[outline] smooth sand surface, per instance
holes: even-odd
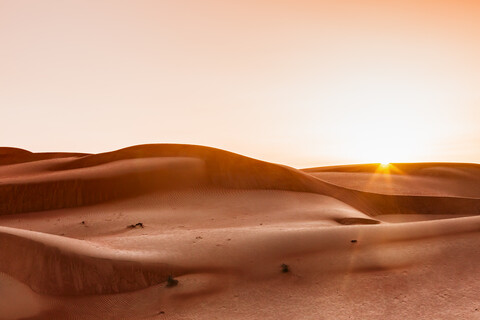
[[[301,170],[257,160],[213,148],[184,145],[142,145],[97,155],[66,153],[34,153],[14,148],[0,148],[0,319],[480,319],[480,165],[474,164],[432,163],[392,165],[387,169],[378,165],[359,165],[316,168]]]

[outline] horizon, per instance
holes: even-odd
[[[477,87],[480,82],[480,3],[473,1],[338,1],[334,3],[286,0],[278,3],[266,1],[171,1],[101,2],[21,1],[0,0],[0,43],[3,49],[0,64],[0,103],[3,119],[0,129],[0,146],[21,148],[34,152],[70,152],[101,153],[135,145],[153,143],[176,143],[208,146],[241,154],[249,157],[299,168],[347,164],[415,162],[445,162],[478,163],[480,156],[480,92]]]
[[[319,168],[323,168],[349,166],[376,165],[382,168],[386,168],[401,164],[440,164],[438,165],[447,164],[473,164],[480,165],[480,162],[471,162],[449,161],[430,161],[408,162],[369,162],[347,163],[341,163],[323,164],[307,167],[301,167],[288,165],[280,162],[266,160],[253,157],[246,154],[242,154],[231,150],[222,149],[210,146],[202,145],[189,144],[155,143],[151,143],[149,144],[144,144],[128,146],[113,150],[108,150],[96,153],[83,152],[67,151],[33,151],[26,149],[15,147],[0,146],[0,149],[5,148],[9,149],[9,148],[21,150],[34,153],[66,153],[91,155],[114,152],[132,147],[158,145],[184,145],[211,148],[239,155],[245,157],[281,165],[286,165],[299,170]]]

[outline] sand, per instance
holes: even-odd
[[[163,144],[137,146],[103,154],[59,153],[34,153],[14,148],[0,148],[0,319],[480,319],[480,164],[440,163],[392,164],[387,169],[377,164],[311,168],[302,170],[257,160],[221,150],[199,146]]]

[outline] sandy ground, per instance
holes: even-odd
[[[480,319],[480,165],[443,163],[337,166],[301,170],[264,162],[216,149],[184,145],[143,145],[97,155],[58,153],[36,154],[13,148],[0,148],[0,319]]]

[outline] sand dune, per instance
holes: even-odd
[[[101,154],[49,153],[38,154],[15,148],[0,148],[0,315],[0,319],[369,319],[479,319],[480,315],[478,300],[480,251],[480,167],[476,164],[429,163],[415,164],[394,164],[387,173],[376,164],[316,168],[300,170],[257,160],[221,150],[192,145],[142,145]]]

